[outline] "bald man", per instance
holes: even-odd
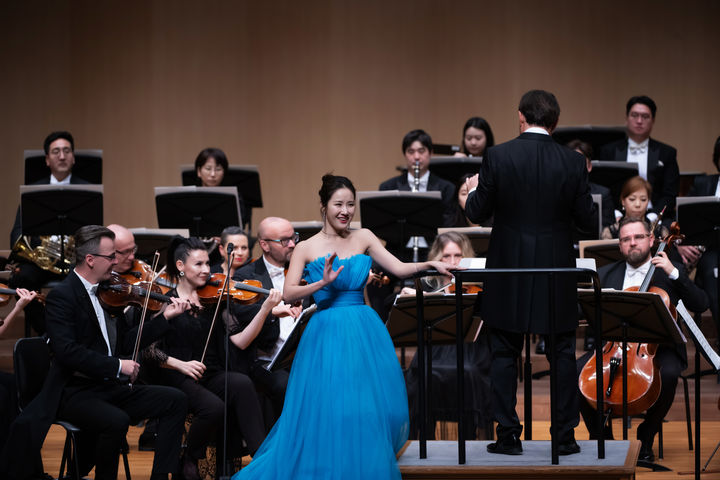
[[[263,386],[270,396],[273,403],[273,421],[279,417],[283,404],[288,375],[288,371],[280,370],[272,372],[267,371],[264,366],[285,341],[302,309],[300,306],[285,305],[281,302],[272,311],[259,335],[251,345],[239,355],[237,369],[244,373],[248,373],[255,382]],[[269,289],[274,288],[282,291],[284,287],[285,271],[299,237],[289,220],[278,217],[267,217],[261,221],[258,227],[258,243],[264,253],[261,258],[237,270],[233,278],[237,280],[253,279],[261,281],[263,288]],[[234,307],[233,313],[239,319],[239,323],[228,327],[231,335],[243,330],[247,323],[253,319],[259,305]]]
[[[114,243],[117,262],[113,270],[118,273],[126,273],[131,270],[135,259],[135,254],[137,250],[133,233],[125,227],[117,224],[111,224],[106,227],[115,234],[115,241]]]

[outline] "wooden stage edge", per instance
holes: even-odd
[[[624,448],[625,458],[614,465],[601,465],[602,461],[598,460],[595,452],[595,462],[591,458],[582,465],[575,465],[566,463],[570,456],[560,457],[560,465],[551,465],[549,456],[542,465],[536,461],[523,459],[524,455],[517,456],[493,455],[504,460],[483,465],[476,461],[475,464],[457,465],[457,442],[451,442],[454,447],[454,463],[447,461],[445,465],[438,464],[437,457],[433,462],[433,451],[439,449],[434,446],[442,442],[428,441],[428,459],[420,460],[417,456],[417,441],[407,441],[398,455],[402,479],[519,479],[575,479],[594,480],[598,479],[609,480],[629,480],[635,478],[636,464],[640,447],[640,441],[628,441]],[[523,447],[526,452],[533,449],[533,444],[544,444],[547,450],[550,441],[523,441]],[[486,442],[473,442],[467,441],[467,460],[471,463],[470,454],[470,445],[476,443],[484,452]],[[412,456],[411,465],[408,464],[408,455]],[[582,442],[584,449],[587,442]],[[427,462],[433,465],[422,465]],[[506,463],[500,466],[496,463]]]

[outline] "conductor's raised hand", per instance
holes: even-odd
[[[468,192],[475,188],[477,188],[479,181],[479,174],[476,174],[471,177],[466,179],[465,181],[466,187],[467,185]]]
[[[325,259],[323,274],[323,281],[326,285],[331,283],[335,281],[341,271],[343,270],[344,266],[340,266],[337,270],[333,270],[333,263],[338,254],[333,253]]]

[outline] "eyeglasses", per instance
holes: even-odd
[[[124,250],[115,250],[115,254],[117,255],[126,256],[132,254],[136,254],[138,250],[138,246],[134,245],[133,247],[128,248]]]
[[[630,242],[634,239],[637,242],[641,241],[650,236],[650,234],[635,234],[637,235],[628,236],[620,238],[619,241],[621,243],[626,244]]]
[[[278,243],[283,247],[287,247],[290,241],[291,241],[295,244],[299,243],[300,237],[300,236],[298,232],[294,232],[294,234],[292,237],[279,239],[261,239],[267,242],[274,242]]]
[[[55,148],[49,151],[50,155],[55,156],[59,156],[61,152],[66,156],[72,153],[72,149],[68,147],[65,147],[61,149],[59,148]]]
[[[107,255],[96,253],[92,253],[89,255],[91,255],[104,258],[107,260],[111,262],[115,260],[116,258],[116,253],[113,253],[109,255]]]

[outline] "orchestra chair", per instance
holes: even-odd
[[[74,149],[75,163],[72,170],[72,174],[92,184],[102,184],[102,166],[103,150],[99,149]],[[44,150],[24,150],[24,185],[30,185],[41,179],[50,175],[50,170],[46,165]]]
[[[18,397],[18,406],[21,412],[41,390],[50,367],[50,350],[44,337],[19,338],[14,347],[13,358]],[[81,480],[77,455],[77,435],[81,430],[71,423],[57,419],[53,423],[60,426],[66,431],[66,435],[58,478],[70,478],[70,474],[76,480]],[[121,450],[127,480],[131,480],[128,458],[129,446],[124,438]],[[70,469],[70,462],[74,464],[74,469]]]

